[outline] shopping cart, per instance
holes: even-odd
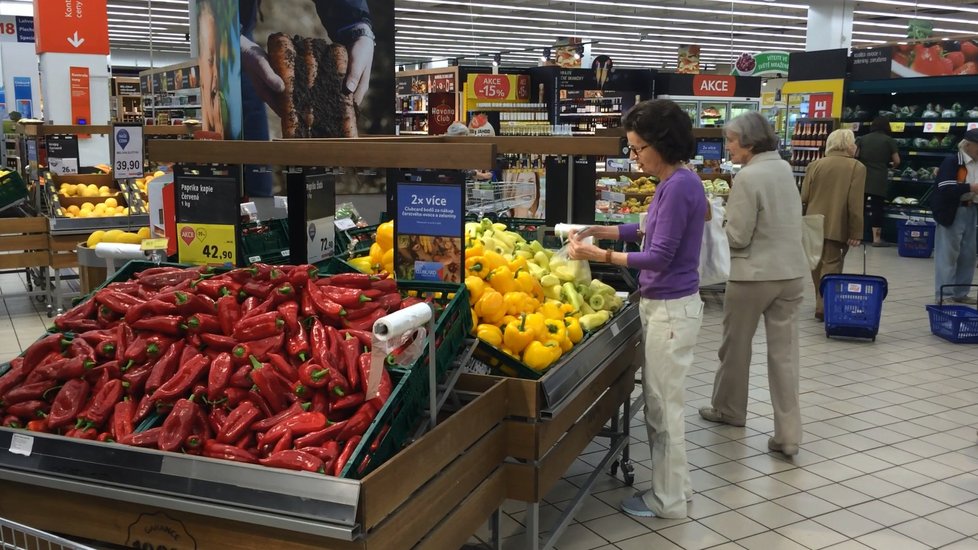
[[[973,287],[978,285],[941,285],[941,298],[938,304],[926,306],[929,316],[932,334],[954,343],[978,343],[978,309],[961,305],[944,305],[944,289],[948,287],[961,286]]]
[[[845,274],[823,276],[820,282],[820,288],[823,298],[825,311],[824,318],[826,337],[836,336],[855,338],[868,338],[875,341],[879,328],[883,302],[887,295],[888,286],[886,278],[866,274],[866,248],[864,244],[863,249],[863,275]]]
[[[98,550],[95,548],[79,544],[62,538],[0,517],[0,550]]]

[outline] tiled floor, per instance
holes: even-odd
[[[952,344],[931,335],[925,306],[933,297],[933,261],[899,257],[895,248],[868,250],[868,272],[886,276],[890,287],[877,342],[826,339],[823,325],[813,320],[813,298],[807,295],[801,322],[801,396],[806,435],[800,453],[793,461],[767,451],[766,444],[773,427],[767,380],[763,324],[755,340],[748,423],[743,429],[702,421],[696,410],[710,401],[720,336],[722,298],[706,297],[707,307],[694,366],[687,381],[687,446],[695,494],[686,520],[633,519],[618,511],[619,502],[635,490],[604,474],[571,525],[556,545],[560,549],[692,550],[710,548],[719,550],[842,549],[908,550],[929,548],[978,549],[978,346]],[[541,522],[546,528],[587,476],[589,465],[600,460],[604,444],[598,439],[585,451],[541,507]],[[650,486],[649,453],[640,412],[635,418],[631,451],[636,467],[636,489]],[[524,547],[524,504],[509,501],[503,523],[504,549]],[[862,262],[856,249],[846,271],[862,270]],[[476,535],[485,542],[489,534],[485,527]]]
[[[773,429],[766,373],[763,325],[756,336],[749,419],[746,428],[719,426],[701,420],[695,411],[709,402],[720,337],[721,302],[709,296],[694,367],[687,382],[687,442],[695,494],[686,520],[632,519],[618,511],[619,501],[635,491],[617,479],[603,474],[557,545],[560,550],[587,549],[663,550],[712,548],[721,550],[840,549],[910,550],[921,548],[978,549],[978,350],[975,346],[950,344],[931,335],[924,306],[932,296],[933,263],[927,259],[899,258],[895,249],[869,249],[869,272],[886,276],[890,285],[877,342],[826,340],[822,325],[811,319],[813,306],[810,295],[802,311],[801,332],[802,400],[806,434],[801,453],[791,461],[766,450],[767,437]],[[22,277],[0,276],[4,310],[0,310],[0,361],[6,361],[37,338],[49,323],[44,306],[25,297],[7,297],[24,289]],[[550,526],[602,455],[603,442],[593,442],[546,499],[540,511],[541,525]],[[635,417],[632,450],[638,490],[650,487],[649,453],[640,413]],[[522,548],[525,533],[522,502],[507,502],[502,524],[505,548]],[[849,271],[862,265],[853,258]],[[485,527],[476,535],[486,541]]]

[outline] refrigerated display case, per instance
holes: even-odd
[[[751,111],[758,111],[760,106],[760,100],[752,98],[745,100],[731,101],[727,98],[717,99],[694,97],[682,97],[663,95],[659,98],[674,100],[693,120],[694,128],[714,128],[721,127],[732,118]]]

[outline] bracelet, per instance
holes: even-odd
[[[606,250],[605,253],[605,263],[612,263],[612,250]]]

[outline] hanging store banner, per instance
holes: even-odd
[[[833,94],[829,93],[819,93],[809,95],[809,117],[821,119],[826,118],[832,118],[833,108]]]
[[[398,279],[462,282],[464,256],[462,239],[465,210],[465,178],[463,173],[456,171],[402,171],[396,176],[395,205],[395,271]]]
[[[975,40],[944,40],[932,42],[923,42],[854,50],[851,57],[851,80],[873,80],[938,76],[955,76],[978,75],[978,45]]]
[[[466,98],[470,100],[476,100],[500,102],[520,102],[529,100],[530,92],[530,75],[482,74],[469,74],[466,83]]]
[[[11,16],[0,16],[0,42],[8,42],[31,43],[35,41],[33,17]]]
[[[789,65],[790,53],[782,51],[764,51],[766,52],[750,53],[746,52],[740,55],[735,62],[734,67],[731,74],[738,76],[763,76],[779,74],[786,75],[789,73]]]
[[[676,73],[681,74],[700,74],[700,45],[678,45],[678,63]]]
[[[67,1],[39,0],[34,2],[34,21],[36,45],[36,54],[54,52],[60,53],[109,55],[109,44],[107,16],[107,0],[73,0]]]

